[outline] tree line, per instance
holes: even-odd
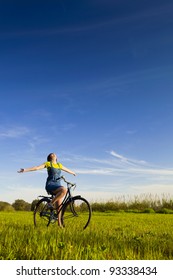
[[[127,199],[124,197],[117,198],[111,201],[101,202],[90,202],[92,210],[92,211],[105,212],[111,212],[109,211],[118,212],[129,212],[156,213],[169,213],[173,214],[173,200],[172,196],[168,195],[164,195],[161,197],[149,195],[145,195],[139,196],[135,196],[135,197],[131,199]],[[33,211],[38,200],[36,199],[31,202],[33,203],[29,203],[21,199],[17,199],[11,204],[7,202],[0,201],[0,211]]]
[[[7,202],[0,201],[0,211],[33,211],[36,204],[38,200],[35,200],[31,203],[29,203],[21,199],[17,199],[14,201],[15,202],[11,204]]]

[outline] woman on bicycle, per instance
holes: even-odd
[[[57,209],[62,202],[62,200],[66,193],[66,188],[62,186],[61,180],[60,175],[61,177],[61,170],[69,173],[75,176],[76,174],[72,171],[64,166],[59,162],[57,161],[57,157],[55,153],[50,153],[47,157],[47,162],[44,163],[38,166],[33,167],[29,168],[22,168],[17,172],[20,173],[40,170],[44,168],[47,168],[48,176],[46,181],[46,185],[45,187],[47,192],[52,195],[52,194],[55,195],[50,204],[49,205],[50,209],[55,207]],[[61,224],[61,219],[60,214],[59,212],[58,221],[59,226],[63,226]]]

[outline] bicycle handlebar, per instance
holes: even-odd
[[[63,175],[62,177],[61,175],[60,179],[63,179],[66,184],[67,182],[67,185],[72,185],[70,186],[75,188],[76,186],[76,184],[74,183],[68,182]]]

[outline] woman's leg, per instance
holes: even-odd
[[[65,187],[61,186],[63,187],[59,187],[53,192],[55,195],[56,196],[52,199],[51,203],[56,206],[55,207],[57,210],[61,204],[63,200],[63,198],[66,194],[67,191]],[[61,210],[58,215],[58,225],[61,227],[62,226],[61,221]]]

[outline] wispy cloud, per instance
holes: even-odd
[[[104,159],[88,157],[84,156],[74,156],[70,155],[71,159],[65,158],[65,161],[72,162],[74,164],[82,167],[76,169],[76,173],[83,174],[100,175],[113,176],[117,177],[121,176],[129,178],[132,177],[137,177],[135,178],[144,177],[150,179],[154,177],[158,180],[158,178],[164,180],[167,176],[172,177],[173,175],[173,168],[165,168],[156,166],[143,160],[134,159],[126,157],[112,150],[108,154],[112,157],[108,157]]]
[[[104,175],[102,174],[107,175],[111,175],[115,174],[115,172],[114,174],[115,170],[108,168],[103,169],[99,168],[92,168],[94,169],[90,168],[92,169],[76,169],[76,173],[80,174],[84,174],[97,175]]]
[[[49,143],[50,139],[49,141],[49,138],[47,138],[40,136],[36,135],[34,136],[29,138],[27,142],[27,143],[29,147],[29,152],[35,152],[38,147],[46,143]]]
[[[144,168],[146,169],[138,168],[128,168],[124,169],[110,168],[106,168],[106,167],[103,169],[99,168],[81,169],[76,169],[76,173],[81,174],[99,175],[103,175],[118,176],[128,176],[132,175],[151,176],[173,176],[173,170],[167,169],[150,169]]]
[[[167,175],[173,176],[173,169],[168,169],[160,167],[155,166],[150,163],[146,162],[145,160],[141,160],[124,157],[124,156],[114,151],[110,151],[110,155],[112,155],[116,160],[117,161],[125,163],[123,167],[119,172],[124,173],[140,175],[148,176],[152,175],[161,176],[169,176]],[[122,168],[122,165],[121,166]]]
[[[131,165],[142,165],[147,164],[147,162],[143,160],[141,160],[131,159],[123,156],[119,154],[114,151],[110,151],[110,154],[117,159],[119,159],[121,161]]]
[[[1,126],[0,129],[0,138],[19,138],[19,137],[27,135],[30,131],[27,127],[23,126],[12,126],[8,127],[4,126]]]

